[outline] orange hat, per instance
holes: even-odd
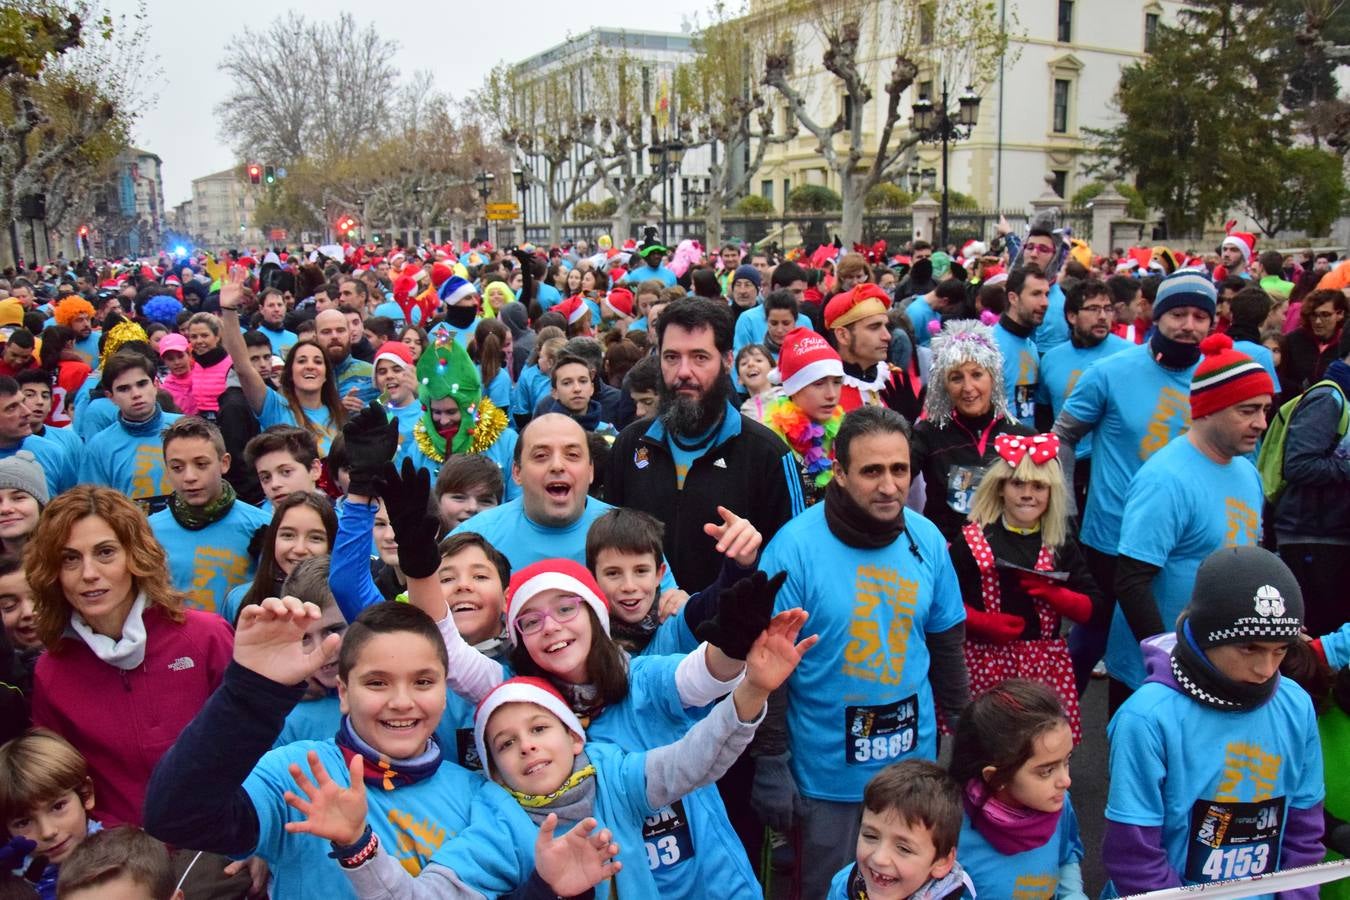
[[[891,306],[891,297],[875,284],[863,283],[846,292],[835,295],[826,305],[824,312],[825,325],[830,329],[846,326],[873,315],[885,315]]]

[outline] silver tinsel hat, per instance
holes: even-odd
[[[990,372],[992,377],[992,410],[996,417],[1012,418],[1007,408],[1003,374],[1003,358],[990,327],[976,320],[951,320],[944,323],[942,330],[931,339],[932,359],[925,402],[925,411],[928,419],[940,428],[948,426],[953,414],[953,406],[946,388],[947,375],[950,371],[972,361]]]

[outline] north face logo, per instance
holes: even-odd
[[[168,667],[170,671],[183,671],[191,669],[195,667],[195,661],[190,657],[185,656],[175,659]]]
[[[1286,611],[1285,603],[1277,588],[1269,585],[1264,585],[1257,589],[1255,597],[1255,612],[1264,617],[1283,617]]]

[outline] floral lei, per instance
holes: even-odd
[[[780,397],[766,404],[764,422],[771,430],[780,435],[794,452],[800,457],[806,473],[819,488],[830,482],[833,460],[833,443],[844,417],[844,410],[838,406],[829,420],[822,425],[811,421],[789,397]]]
[[[473,438],[470,452],[482,453],[493,445],[505,429],[507,424],[506,415],[486,398],[482,398],[476,406],[476,422],[472,427]],[[438,464],[443,463],[448,455],[446,451],[437,447],[425,425],[425,417],[421,417],[413,426],[413,435],[417,448],[431,461]]]

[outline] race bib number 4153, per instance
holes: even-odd
[[[1278,797],[1256,802],[1236,802],[1200,800],[1192,808],[1190,841],[1187,854],[1185,876],[1189,883],[1205,883],[1257,875],[1277,870],[1284,817],[1285,798]]]

